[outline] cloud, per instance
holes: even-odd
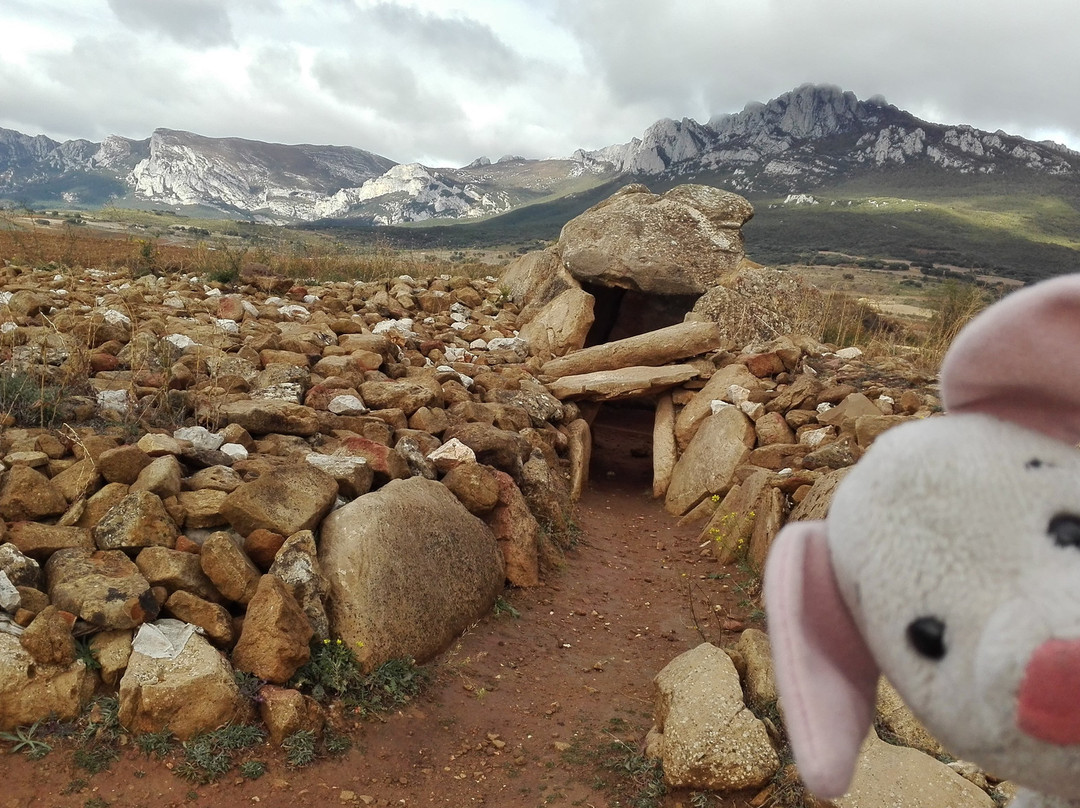
[[[198,48],[207,48],[235,43],[231,22],[222,0],[169,0],[165,2],[154,2],[150,0],[108,0],[109,7],[122,23],[134,32],[150,32],[164,36],[178,43]]]

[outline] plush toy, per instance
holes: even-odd
[[[789,523],[777,538],[767,563],[764,592],[778,688],[789,739],[804,784],[821,798],[836,798],[849,788],[860,746],[873,724],[876,682],[882,672],[928,729],[953,754],[1022,786],[1013,808],[1080,806],[1080,452],[1075,447],[1080,438],[1080,276],[1067,276],[1019,290],[987,309],[962,331],[945,358],[940,381],[947,415],[900,426],[882,434],[837,488],[826,522]]]

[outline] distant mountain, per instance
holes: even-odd
[[[725,178],[725,185],[741,192],[778,195],[802,192],[875,170],[922,165],[964,174],[1025,170],[1047,175],[1076,176],[1080,167],[1080,154],[1057,144],[1032,142],[1000,131],[989,133],[964,125],[949,126],[925,122],[877,97],[862,102],[852,93],[829,86],[804,85],[765,104],[751,104],[738,114],[716,116],[703,125],[691,119],[657,121],[638,140],[594,151],[579,151],[573,156],[592,168],[639,176],[684,176],[709,172]]]
[[[715,117],[703,124],[690,119],[657,121],[639,138],[593,151],[579,150],[567,159],[533,160],[508,156],[494,162],[482,157],[461,168],[431,168],[416,163],[404,164],[352,147],[273,144],[234,138],[212,138],[161,128],[141,142],[112,135],[99,144],[84,140],[60,142],[0,129],[0,199],[32,207],[71,206],[94,207],[110,203],[210,207],[229,217],[284,223],[336,218],[379,226],[436,219],[475,219],[577,194],[624,177],[664,185],[686,180],[721,185],[753,197],[809,193],[856,179],[916,171],[922,177],[1019,175],[1073,181],[1080,171],[1080,154],[1053,143],[1037,143],[1001,132],[989,133],[963,125],[942,125],[923,121],[877,97],[862,101],[836,87],[805,85],[764,104],[750,104],[740,113]]]

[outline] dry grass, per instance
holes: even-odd
[[[406,251],[383,248],[350,248],[334,243],[285,241],[253,243],[225,237],[195,242],[188,247],[160,239],[140,237],[72,224],[46,226],[29,224],[9,218],[0,229],[0,258],[21,266],[69,269],[127,267],[136,275],[152,272],[158,274],[188,273],[223,282],[234,281],[242,266],[249,263],[263,264],[278,274],[302,280],[312,279],[318,282],[354,280],[379,280],[406,274],[416,278],[445,274],[478,277],[497,272],[498,267],[475,261],[453,261]]]

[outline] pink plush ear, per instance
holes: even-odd
[[[840,595],[833,570],[823,522],[794,522],[785,527],[774,542],[765,569],[764,591],[776,678],[787,733],[800,775],[808,788],[821,798],[832,799],[842,796],[850,785],[859,750],[872,724],[879,670]]]
[[[947,411],[984,413],[1036,430],[1074,446],[1080,438],[1080,274],[1052,279],[1015,292],[977,316],[960,333],[946,355],[941,372],[941,386]]]

